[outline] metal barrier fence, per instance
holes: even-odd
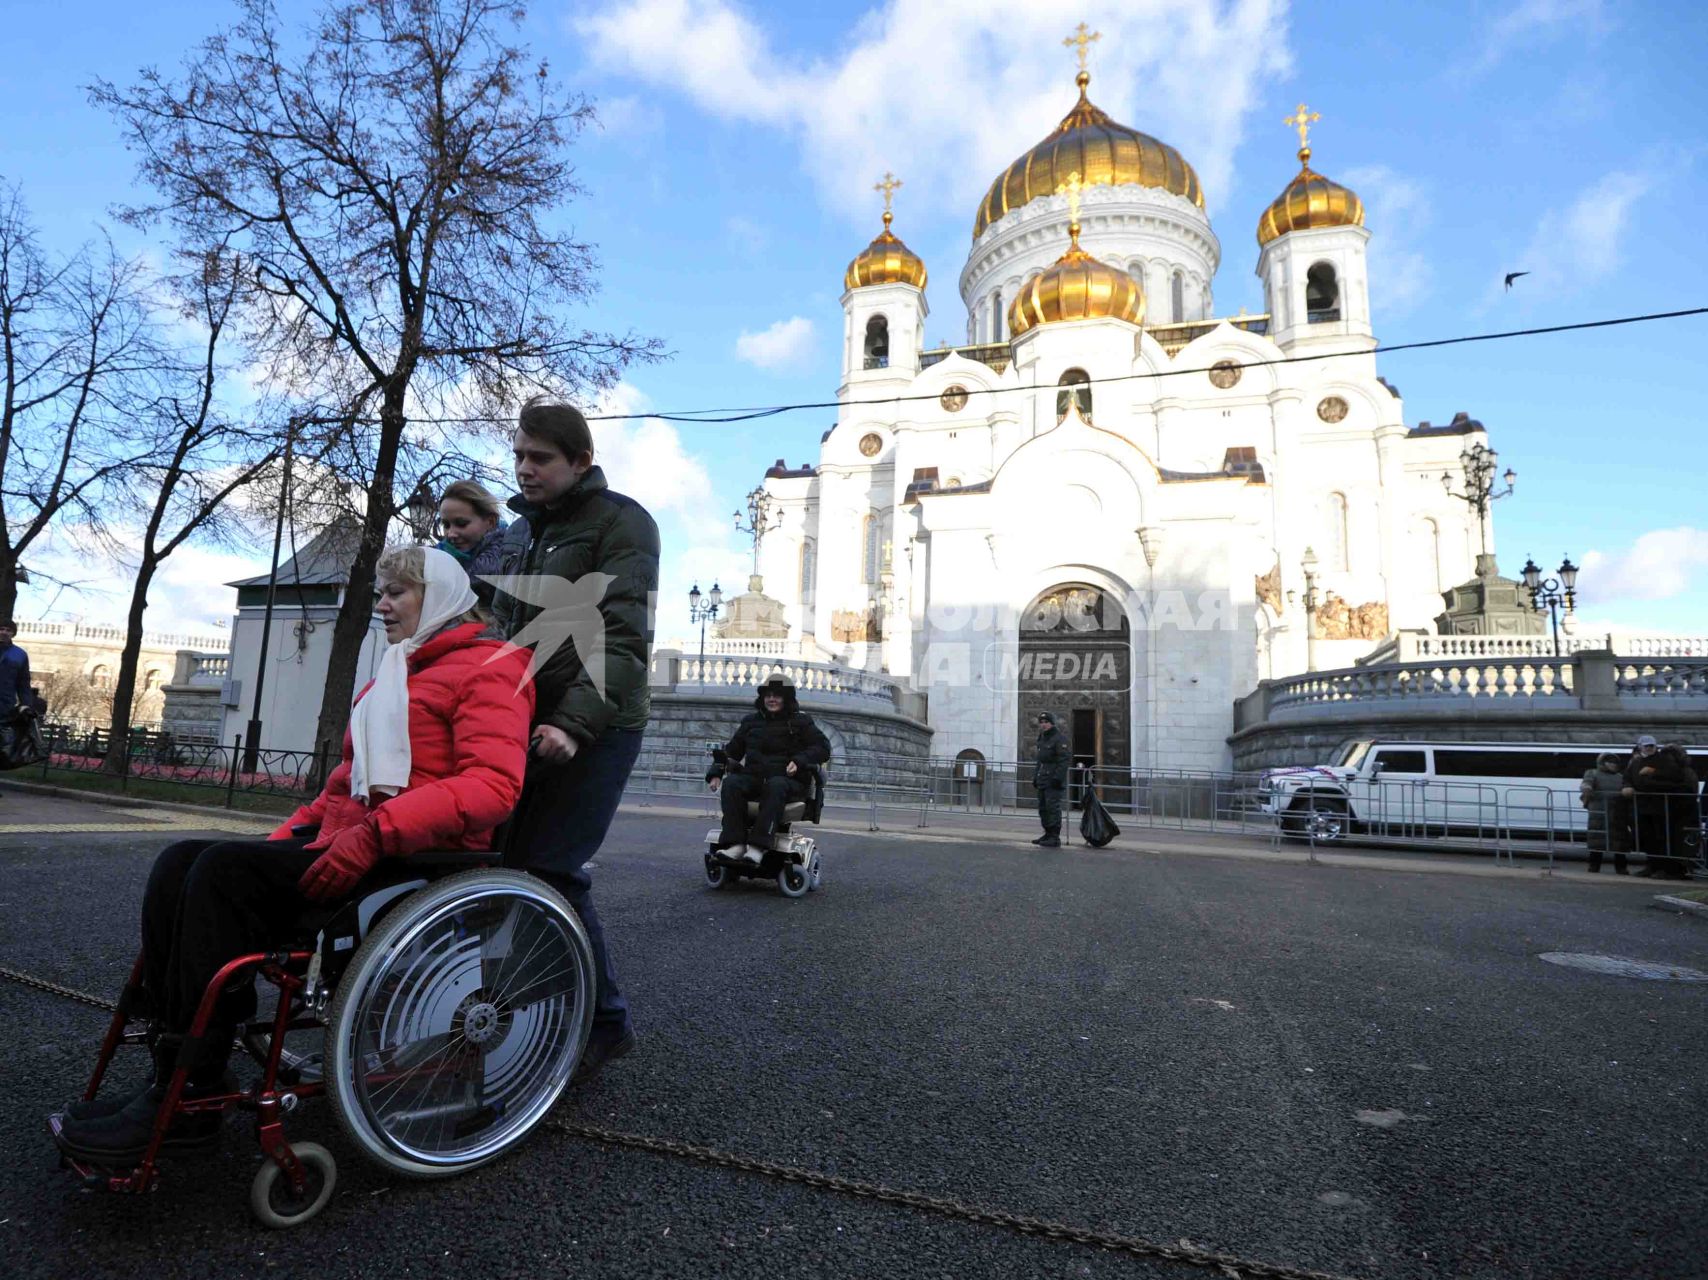
[[[119,758],[109,765],[109,735],[105,729],[88,730],[62,724],[42,725],[47,751],[40,765],[21,772],[47,782],[55,772],[101,775],[116,779],[124,791],[134,779],[167,782],[224,793],[224,804],[230,808],[236,793],[306,798],[316,795],[339,758],[328,743],[314,751],[261,748],[252,769],[248,767],[241,733],[228,745],[178,740],[168,733],[132,732]]]

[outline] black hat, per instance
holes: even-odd
[[[1047,711],[1042,711],[1039,715],[1038,719],[1047,722],[1053,727],[1056,723],[1053,714]]]
[[[795,688],[794,682],[786,675],[780,672],[776,672],[758,686],[757,692],[762,696],[773,692],[786,696],[794,692]]]

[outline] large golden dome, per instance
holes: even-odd
[[[884,231],[848,265],[845,275],[845,289],[885,284],[908,284],[923,291],[927,282],[926,264],[890,231],[893,215],[887,208],[883,215]]]
[[[1259,220],[1256,237],[1261,248],[1280,236],[1295,231],[1340,226],[1363,226],[1364,214],[1361,200],[1355,192],[1313,171],[1308,164],[1311,153],[1309,147],[1300,147],[1301,171],[1268,208]]]
[[[1141,325],[1146,311],[1143,291],[1135,278],[1088,255],[1078,244],[1080,228],[1078,221],[1070,223],[1070,248],[1052,267],[1025,283],[1008,310],[1008,328],[1011,340],[1040,325],[1055,322],[1112,317],[1136,325]]]
[[[1071,173],[1078,171],[1085,185],[1135,185],[1163,189],[1188,199],[1201,208],[1205,202],[1197,175],[1176,149],[1116,122],[1085,96],[1090,74],[1082,70],[1077,77],[1080,99],[1054,132],[1011,164],[992,184],[978,211],[973,234],[976,240],[990,224],[1035,199],[1055,194]]]

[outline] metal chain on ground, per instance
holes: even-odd
[[[6,967],[0,966],[0,977],[20,985],[54,995],[108,1012],[116,1010],[116,1002],[99,997]]]
[[[1173,1245],[977,1206],[963,1201],[869,1183],[721,1151],[683,1141],[630,1133],[553,1117],[546,1126],[562,1134],[614,1147],[673,1157],[871,1201],[937,1214],[954,1220],[997,1227],[1023,1235],[1078,1244],[1106,1251],[1214,1269],[1232,1280],[1352,1280],[1337,1274],[1252,1260],[1198,1247],[1183,1239]],[[115,1002],[0,965],[0,979],[109,1012],[117,1008]]]

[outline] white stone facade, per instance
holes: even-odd
[[[1234,702],[1262,679],[1305,671],[1308,662],[1301,559],[1315,551],[1323,610],[1316,666],[1345,666],[1398,629],[1429,629],[1445,587],[1471,576],[1480,541],[1473,516],[1440,482],[1482,430],[1468,419],[1446,429],[1407,429],[1401,399],[1377,374],[1362,226],[1296,231],[1268,244],[1256,262],[1273,314],[1200,325],[1197,336],[1155,330],[1175,321],[1172,278],[1182,276],[1182,321],[1207,321],[1221,248],[1201,209],[1163,190],[1122,187],[1091,189],[1083,199],[1081,245],[1096,258],[1139,273],[1149,298],[1144,328],[1113,319],[1044,323],[1011,343],[992,321],[1025,280],[1050,266],[1068,246],[1066,199],[1041,198],[993,223],[973,245],[960,282],[976,356],[922,351],[925,309],[921,291],[894,283],[848,291],[840,413],[814,470],[768,477],[783,523],[763,541],[760,569],[797,635],[854,667],[889,673],[927,695],[935,756],[975,751],[995,761],[1029,756],[1031,729],[1020,724],[1024,677],[1001,665],[1019,644],[1021,614],[1052,588],[1090,586],[1125,611],[1131,635],[1126,758],[1100,763],[1158,768],[1227,768]],[[1090,377],[1091,413],[1058,415],[1058,382],[1072,369]],[[885,361],[869,360],[863,337],[880,314],[890,337]],[[1060,711],[1075,708],[1072,688],[1060,693]]]

